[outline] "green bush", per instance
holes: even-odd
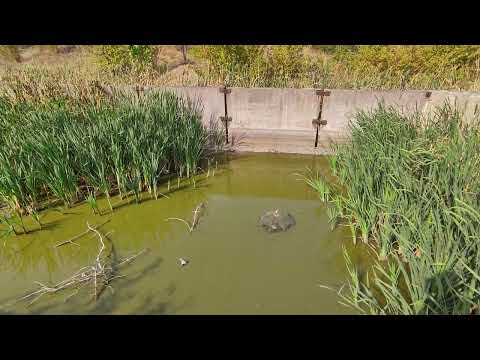
[[[261,64],[261,59],[262,47],[253,45],[206,45],[204,46],[194,46],[191,50],[192,55],[201,62],[205,66],[198,69],[198,71],[202,77],[206,78],[208,83],[213,78],[213,82],[224,83],[230,85],[234,85],[238,82],[234,79],[242,72],[245,78],[249,77],[247,74],[253,68],[254,64]]]
[[[155,59],[157,51],[156,46],[150,45],[102,45],[94,47],[94,53],[98,63],[101,67],[114,72],[121,73],[129,71],[140,72],[151,70],[155,68]]]
[[[400,72],[412,76],[423,73],[433,75],[448,69],[473,68],[478,65],[480,58],[480,46],[435,45],[421,46],[397,46],[369,45],[367,46],[360,46],[354,51],[340,52],[336,54],[338,59],[344,62],[346,66],[357,69],[375,70],[383,72]]]
[[[203,63],[205,67],[198,69],[200,74],[205,80],[206,83],[224,83],[230,86],[262,86],[264,87],[285,86],[292,80],[302,75],[304,71],[306,63],[306,59],[303,53],[303,46],[289,45],[260,46],[252,45],[215,45],[213,46],[197,46],[192,49],[192,55]]]
[[[206,45],[202,46],[196,46],[191,49],[192,55],[207,62],[212,68],[219,69],[240,66],[247,66],[255,61],[258,57],[262,50],[262,46],[250,45]]]
[[[306,60],[303,53],[303,46],[291,45],[274,45],[276,46],[271,46],[269,55],[266,59],[266,66],[272,76],[277,76],[287,78],[293,78],[303,71],[306,63]]]

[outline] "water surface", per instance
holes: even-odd
[[[176,182],[171,184],[171,190],[162,189],[169,197],[150,201],[146,193],[140,205],[118,203],[113,215],[107,214],[107,203],[100,201],[104,216],[93,215],[86,204],[75,206],[63,215],[54,211],[47,211],[41,217],[47,229],[1,240],[0,255],[0,312],[34,314],[347,314],[353,311],[339,304],[337,294],[318,285],[339,287],[348,279],[342,253],[342,244],[351,247],[350,233],[341,228],[330,231],[324,207],[315,193],[294,175],[309,166],[326,170],[326,159],[321,157],[271,154],[243,154],[232,157],[228,162],[197,181],[195,188],[186,181],[176,190]],[[97,224],[111,218],[101,229],[102,233],[109,233],[117,258],[127,257],[147,248],[148,252],[118,271],[124,277],[114,280],[96,302],[92,301],[93,288],[86,288],[68,299],[74,290],[44,296],[28,307],[28,301],[13,304],[14,300],[36,289],[35,280],[47,284],[55,284],[70,276],[82,267],[93,263],[98,251],[98,240],[91,236],[84,236],[76,242],[55,249],[54,245],[86,230],[86,223]],[[266,233],[258,224],[258,218],[266,211],[278,208],[285,209],[295,217],[297,226],[284,233]],[[197,227],[191,234],[181,221],[164,221],[171,216],[191,221],[193,209],[201,202],[206,203],[206,210]],[[189,264],[182,268],[178,262],[181,257],[189,260]],[[360,260],[360,255],[353,251],[353,257]],[[31,229],[36,228],[32,222],[27,222]]]

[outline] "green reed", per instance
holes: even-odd
[[[465,119],[459,110],[447,103],[428,116],[417,113],[407,115],[381,104],[375,110],[359,112],[351,126],[351,142],[338,146],[330,164],[339,186],[331,185],[330,198],[323,197],[334,210],[328,212],[331,217],[350,227],[353,239],[360,238],[375,249],[374,263],[368,271],[369,278],[360,279],[355,268],[346,255],[351,281],[341,294],[344,301],[364,313],[387,314],[462,314],[477,313],[480,305],[480,237],[480,127],[476,119]],[[310,174],[308,183],[325,196],[325,187]]]
[[[215,130],[207,129],[201,122],[202,111],[198,104],[184,99],[171,92],[153,91],[140,96],[124,94],[113,101],[74,103],[58,100],[43,103],[13,102],[4,96],[0,98],[0,201],[8,206],[10,210],[18,216],[20,224],[27,233],[21,216],[29,215],[42,227],[38,211],[43,208],[49,199],[62,202],[67,209],[79,201],[88,200],[94,207],[95,194],[102,194],[106,197],[110,211],[115,211],[110,196],[118,193],[122,198],[130,193],[134,193],[136,201],[140,203],[140,193],[146,191],[156,200],[160,194],[157,189],[163,175],[176,174],[189,177],[195,175],[200,166],[200,161],[210,155],[210,139],[218,136]]]

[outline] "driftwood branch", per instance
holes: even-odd
[[[98,229],[102,226],[109,222],[112,219],[109,219],[104,222],[100,224],[93,227],[89,226],[87,230],[67,240],[57,244],[53,247],[59,247],[70,243],[73,244],[77,245],[79,244],[75,244],[74,241],[77,240],[90,232]]]
[[[203,211],[205,208],[205,202],[204,204],[203,202],[198,205],[197,206],[193,212],[194,213],[192,221],[192,225],[191,230],[192,231],[195,229],[198,224],[200,218],[203,213]]]
[[[191,233],[197,226],[199,222],[199,220],[202,215],[205,208],[205,203],[201,202],[194,210],[193,213],[193,218],[191,224],[185,220],[184,219],[171,217],[172,218],[167,218],[166,221],[173,220],[181,221],[182,222],[186,225],[189,232]]]
[[[186,220],[179,218],[175,218],[171,217],[173,218],[167,218],[166,221],[173,220],[175,220],[183,222],[187,227],[190,233],[192,231],[192,227],[191,226]]]
[[[29,306],[41,298],[44,294],[54,294],[66,289],[74,288],[76,291],[69,295],[65,300],[66,301],[78,293],[80,289],[89,284],[93,285],[94,295],[95,302],[107,286],[113,293],[113,289],[110,284],[114,280],[125,276],[123,275],[116,275],[115,269],[120,266],[131,262],[139,256],[145,253],[147,250],[143,250],[136,254],[126,258],[119,260],[117,264],[109,264],[106,260],[110,258],[110,254],[113,250],[113,243],[110,249],[110,253],[106,256],[103,256],[106,248],[105,240],[109,233],[104,235],[97,229],[105,223],[95,226],[91,226],[87,221],[87,231],[61,244],[73,243],[73,239],[77,239],[87,233],[92,232],[96,235],[99,243],[99,250],[93,265],[83,267],[77,271],[74,275],[52,286],[47,285],[37,281],[35,282],[40,288],[18,299],[18,301],[21,301],[33,298]]]

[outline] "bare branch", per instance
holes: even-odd
[[[54,246],[55,247],[59,247],[64,245],[70,243],[74,244],[74,242],[72,242],[78,239],[92,231],[90,227],[89,227],[86,231],[73,237],[70,239],[62,242]],[[104,222],[94,227],[95,230],[99,228],[109,222],[112,219],[109,219]],[[75,245],[79,245],[77,244],[75,244]]]
[[[116,264],[109,264],[104,261],[110,258],[110,254],[104,257],[102,257],[106,249],[105,240],[111,232],[104,235],[97,229],[110,220],[96,226],[91,226],[87,221],[87,230],[79,235],[56,246],[60,246],[69,243],[73,243],[73,241],[92,231],[97,237],[99,242],[99,250],[93,265],[83,267],[70,277],[60,282],[53,286],[49,286],[38,281],[35,282],[40,288],[20,298],[17,301],[25,300],[33,297],[33,300],[27,305],[30,306],[46,294],[54,294],[69,288],[77,289],[65,299],[65,302],[78,293],[80,289],[89,284],[92,284],[94,289],[94,300],[96,301],[104,289],[108,287],[113,292],[113,288],[109,285],[113,280],[126,276],[124,275],[116,275],[114,269],[120,266],[131,262],[139,256],[145,253],[149,249],[144,249],[138,253],[126,258],[122,259]],[[113,243],[110,252],[113,250]]]

